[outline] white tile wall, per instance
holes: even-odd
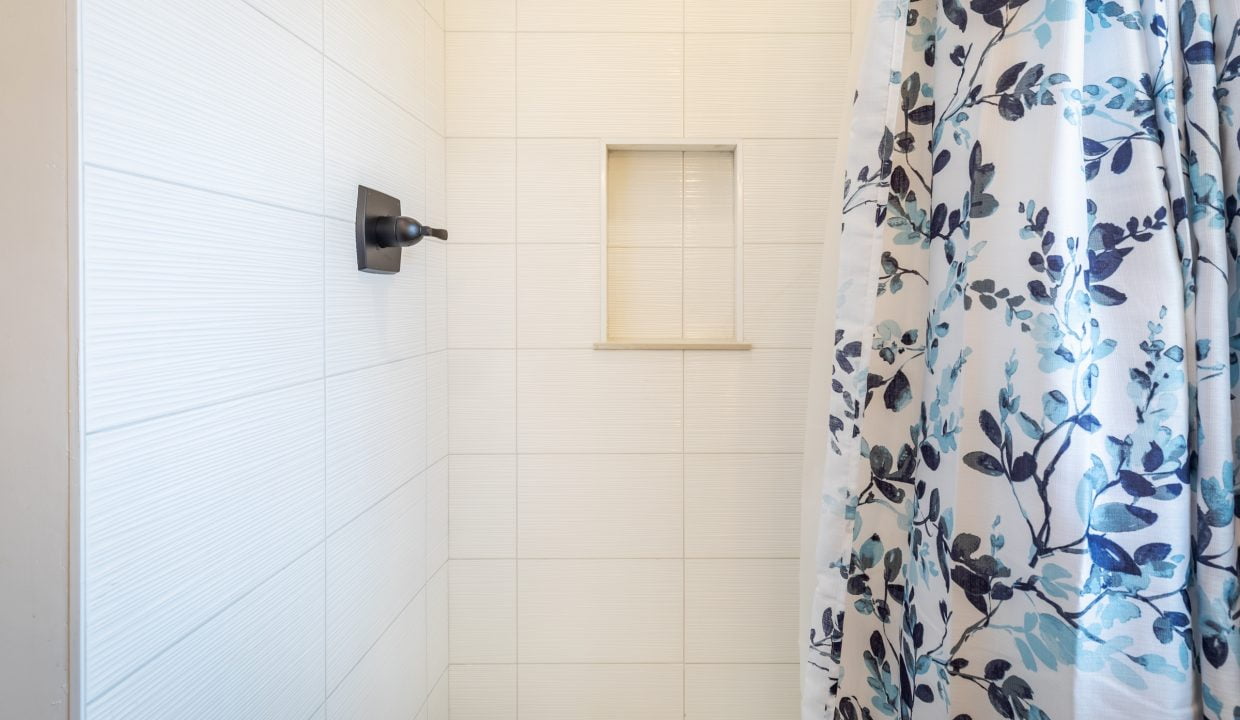
[[[85,720],[220,717],[447,717],[448,374],[446,247],[430,241],[406,252],[399,276],[361,275],[356,270],[352,221],[359,182],[399,196],[404,211],[440,225],[446,213],[444,14],[441,1],[351,0],[172,0],[154,5],[136,0],[84,0],[82,11],[84,233],[84,530]]]
[[[503,720],[716,718],[728,720],[789,720],[796,716],[796,568],[800,453],[817,264],[824,233],[849,36],[844,0],[447,0],[448,210],[455,239],[471,246],[450,256],[451,453],[468,471],[453,474],[453,553],[452,562],[452,718]],[[747,353],[592,351],[604,311],[613,335],[731,337],[736,274],[728,157],[715,154],[613,154],[610,205],[631,212],[609,227],[609,266],[642,303],[601,308],[600,161],[602,142],[641,138],[738,139],[743,144],[744,335],[757,349]],[[647,171],[637,183],[618,182],[617,174],[637,168]]]

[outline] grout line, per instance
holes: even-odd
[[[327,223],[326,218],[323,222],[322,265],[323,271],[322,300],[322,334],[323,416],[323,519],[324,549],[323,648],[323,702],[326,707],[328,695],[328,659],[329,655],[328,596],[329,569],[328,564],[328,506],[329,490],[327,450],[328,445],[327,342]],[[320,0],[320,62],[320,103],[322,210],[326,210],[327,203],[326,176],[327,171],[326,90],[327,61],[326,56],[326,0]]]

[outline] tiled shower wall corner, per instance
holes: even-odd
[[[799,501],[803,418],[817,284],[849,45],[849,9],[846,0],[446,0],[447,65],[448,297],[450,441],[450,677],[453,720],[572,720],[612,718],[732,720],[790,720],[797,716]],[[751,352],[593,351],[600,334],[600,141],[638,138],[740,139],[744,146],[744,338],[755,346]]]
[[[82,481],[85,718],[341,718],[447,720],[447,421],[446,248],[431,240],[405,252],[404,270],[395,276],[362,275],[355,270],[353,216],[359,182],[401,197],[406,212],[437,226],[445,219],[443,0],[82,0],[84,471]]]

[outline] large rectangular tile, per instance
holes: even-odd
[[[133,720],[137,718],[255,718],[310,717],[324,701],[324,619],[323,550],[321,545],[311,549],[254,590],[209,619],[163,653],[136,668],[106,694],[87,704],[86,715],[93,720]]]
[[[427,352],[435,352],[447,349],[447,243],[425,240],[421,244],[426,246],[427,269],[426,290],[426,314]]]
[[[501,348],[514,347],[516,342],[516,245],[449,245],[448,256],[448,332],[450,348]]]
[[[794,663],[798,661],[799,644],[798,599],[799,588],[798,559],[786,560],[686,560],[685,565],[685,661],[693,663]]]
[[[326,433],[327,455],[327,523],[329,532],[336,530],[379,500],[423,471],[426,466],[426,359],[420,357],[330,377],[327,381],[327,422]]]
[[[685,224],[685,178],[684,153],[668,151],[625,151],[613,150],[608,153],[608,200],[607,215],[609,248],[651,246],[680,248],[683,244]]]
[[[324,223],[326,235],[326,367],[329,375],[410,358],[426,352],[426,244],[403,250],[402,271],[391,275],[358,272],[356,264],[355,224],[327,218]]]
[[[599,137],[608,135],[675,137],[682,135],[682,89],[683,43],[680,34],[575,33],[521,33],[517,39],[517,66],[521,91],[517,101],[518,134],[531,137]]]
[[[683,668],[678,665],[548,665],[523,664],[518,667],[518,717],[540,720],[683,720]]]
[[[324,106],[325,134],[325,156],[323,162],[326,174],[322,213],[351,224],[355,221],[359,185],[363,185],[395,197],[401,201],[401,213],[420,219],[426,207],[427,146],[431,132],[392,101],[333,63],[327,63]]]
[[[777,137],[810,138],[835,137],[839,131],[838,107],[844,102],[844,84],[832,79],[845,76],[849,54],[848,35],[772,34],[690,34],[686,36],[685,85],[685,135],[691,137]]]
[[[514,140],[464,139],[452,139],[447,142],[447,213],[452,246],[464,243],[511,243],[515,241],[516,204],[516,145]]]
[[[451,560],[449,568],[449,582],[450,628],[449,632],[450,662],[454,665],[474,663],[508,663],[516,661],[516,616],[517,598],[516,593],[517,571],[515,560],[458,560]]]
[[[427,15],[424,21],[425,65],[424,89],[419,98],[420,108],[415,114],[438,136],[443,136],[446,130],[446,34],[443,28]],[[428,218],[437,219],[432,212],[428,212]],[[428,219],[431,226],[440,227]]]
[[[85,664],[90,668],[83,694],[91,701],[244,596],[323,539],[323,383],[310,383],[86,436],[83,481]]]
[[[563,139],[520,139],[517,145],[517,233],[519,242],[542,243],[598,243],[600,236],[600,172],[601,146],[597,140]]]
[[[801,245],[754,245],[745,247],[744,276],[745,304],[744,339],[758,347],[812,348],[814,335],[823,244]]]
[[[686,31],[693,33],[849,33],[849,0],[684,0]]]
[[[735,248],[735,157],[733,152],[711,151],[693,151],[684,153],[683,192],[683,244],[687,247]]]
[[[325,26],[325,54],[411,113],[423,110],[422,100],[426,91],[426,45],[423,38],[426,16],[417,3],[399,0],[324,0]]]
[[[449,444],[452,454],[512,453],[516,451],[516,356],[513,350],[450,350],[449,355],[450,399]]]
[[[687,557],[732,558],[756,557],[793,558],[799,555],[800,488],[802,467],[800,454],[768,455],[691,454],[685,456],[685,553]]]
[[[450,460],[450,557],[455,558],[498,558],[515,557],[516,544],[517,480],[517,458],[509,455],[455,455]]]
[[[516,0],[445,0],[446,27],[447,31],[514,31],[516,27]]]
[[[327,688],[336,687],[425,584],[426,507],[424,482],[416,480],[408,483],[327,539]]]
[[[521,455],[518,462],[518,550],[521,558],[666,558],[682,556],[682,463],[680,455]]]
[[[741,353],[685,352],[685,452],[735,452],[800,453],[803,445],[804,422],[809,366],[809,350],[756,350]]]
[[[678,339],[685,337],[685,251],[678,247],[609,247],[607,261],[607,339]]]
[[[322,377],[323,225],[319,217],[90,167],[85,169],[85,234],[84,291],[87,297],[82,330],[88,351],[84,357],[85,428],[88,432]],[[275,253],[281,261],[273,266],[269,261]]]
[[[586,453],[635,452],[657,453],[681,451],[682,367],[680,352],[598,352],[590,350],[519,350],[518,355],[518,445],[522,453],[573,452]]]
[[[682,661],[682,618],[683,560],[593,560],[522,560],[518,580],[518,602],[519,652],[522,663],[659,663]]]
[[[836,140],[747,140],[744,145],[744,240],[747,245],[771,243],[822,243],[828,231],[827,219],[830,202],[836,197],[834,171]]]
[[[540,348],[588,348],[600,338],[600,255],[598,245],[542,245],[522,244],[517,246],[517,343],[519,347]]]
[[[423,593],[409,602],[383,634],[330,694],[327,700],[327,717],[333,720],[372,720],[380,718],[412,718],[427,698],[426,665],[426,598]]]
[[[518,11],[518,30],[526,32],[679,32],[683,29],[683,10],[680,3],[663,0],[520,0]]]
[[[513,33],[462,33],[448,32],[446,38],[446,126],[448,135],[454,137],[510,137],[516,134],[516,74],[514,62],[516,55],[516,39]]]
[[[81,40],[82,158],[85,162],[314,213],[322,208],[322,61],[314,49],[240,0],[171,0],[154,4],[140,0],[89,0]]]
[[[464,665],[454,664],[450,669],[450,704],[452,720],[517,720],[517,668],[516,664],[502,665]]]
[[[428,354],[426,358],[427,368],[427,429],[426,434],[427,464],[433,464],[448,456],[449,450],[449,424],[450,420],[449,395],[449,367],[448,352],[444,350]]]
[[[685,720],[796,720],[801,717],[799,704],[800,692],[800,666],[794,663],[784,664],[727,665],[691,664],[685,666]]]

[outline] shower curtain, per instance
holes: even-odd
[[[1240,227],[1240,0],[878,0],[862,48],[845,163],[828,443],[803,696],[804,719],[1216,719],[1240,717],[1240,656],[1236,463],[1240,448],[1240,293],[1236,235]]]

